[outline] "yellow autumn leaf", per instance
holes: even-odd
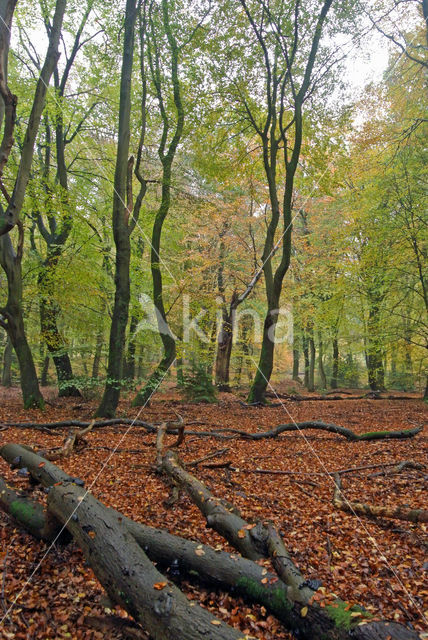
[[[306,606],[301,609],[301,617],[305,617],[307,615],[308,611],[308,607]]]

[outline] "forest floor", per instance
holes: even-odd
[[[191,430],[233,427],[256,433],[286,422],[314,419],[346,426],[358,433],[376,430],[399,430],[421,425],[426,428],[412,439],[351,442],[337,435],[311,430],[284,434],[273,440],[250,441],[239,439],[225,440],[187,436],[178,453],[186,463],[226,446],[229,451],[209,462],[230,461],[235,470],[199,466],[191,471],[216,494],[237,506],[247,521],[269,518],[281,532],[293,559],[307,578],[317,579],[344,600],[360,604],[379,617],[392,619],[421,631],[427,631],[428,603],[428,525],[396,520],[360,518],[333,508],[333,478],[327,472],[369,465],[380,466],[343,475],[343,490],[348,499],[378,505],[403,505],[426,508],[426,486],[428,463],[428,426],[426,406],[420,399],[398,400],[282,401],[281,407],[243,407],[237,394],[220,394],[218,405],[196,405],[183,402],[175,390],[157,394],[147,409],[133,410],[125,397],[116,415],[150,422],[177,421],[177,411]],[[75,544],[51,548],[21,531],[7,515],[0,511],[0,621],[0,638],[50,639],[63,638],[79,639],[145,637],[141,632],[119,630],[118,622],[128,616],[120,607],[112,611],[103,602],[103,590]],[[188,538],[230,550],[223,538],[205,526],[205,519],[184,493],[170,509],[164,503],[170,494],[167,484],[155,471],[155,436],[138,427],[107,427],[87,434],[88,445],[79,452],[56,463],[71,475],[85,479],[86,487],[101,501],[136,520]],[[215,593],[188,585],[183,587],[189,598],[198,600],[220,618],[256,638],[283,640],[290,638],[281,625],[260,606],[252,607],[225,593]],[[96,402],[56,398],[53,389],[45,395],[50,402],[45,411],[23,411],[17,389],[0,390],[0,423],[11,421],[49,422],[70,419],[91,420]],[[0,445],[13,441],[44,449],[59,446],[64,438],[29,429],[9,428],[0,432]],[[381,465],[406,460],[422,463],[426,470],[406,469],[399,474],[370,475],[390,468]],[[0,459],[0,473],[19,488],[28,489],[28,479],[21,478]],[[257,474],[256,469],[292,471],[297,475]],[[34,494],[42,500],[43,493],[37,489]],[[168,435],[167,446],[177,438]]]

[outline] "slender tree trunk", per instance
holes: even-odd
[[[92,378],[98,378],[99,374],[101,359],[103,343],[104,333],[102,328],[100,327],[97,332],[95,350],[92,368]]]
[[[12,382],[11,369],[12,361],[13,347],[9,335],[7,335],[6,340],[3,356],[2,381],[2,386],[7,387],[12,387]]]
[[[299,347],[300,347],[300,330],[298,323],[296,319],[296,314],[293,314],[293,368],[292,377],[293,381],[300,382],[299,375],[300,353]]]
[[[130,278],[129,274],[131,249],[129,219],[132,202],[128,197],[129,167],[128,159],[130,135],[131,86],[134,47],[134,30],[137,13],[136,0],[127,0],[125,18],[123,53],[121,76],[119,111],[119,125],[114,185],[113,208],[112,218],[114,239],[116,247],[115,280],[116,289],[110,334],[107,379],[103,397],[96,413],[97,416],[114,417],[120,397],[120,388],[123,370],[123,355],[128,317],[130,294]],[[124,204],[127,200],[128,206]]]
[[[309,345],[308,338],[304,329],[302,335],[302,340],[304,359],[304,385],[307,389],[309,387],[310,371]]]
[[[330,385],[332,389],[337,389],[338,385],[338,381],[339,359],[339,348],[338,339],[335,335],[332,342],[333,351],[332,368],[332,375]]]
[[[318,335],[319,337],[318,341],[319,347],[319,360],[318,358],[319,366],[319,372],[322,390],[327,388],[327,380],[325,371],[324,367],[323,356],[324,355],[323,350],[323,343],[320,331]]]
[[[292,376],[292,380],[298,382],[300,381],[299,376],[299,371],[300,353],[298,348],[295,348],[295,344],[293,344],[293,365]]]
[[[169,9],[167,0],[162,0],[162,10],[163,26],[171,54],[171,78],[173,86],[173,97],[175,109],[175,126],[173,135],[166,152],[168,132],[173,124],[163,106],[162,86],[158,67],[153,69],[155,85],[163,119],[163,132],[158,152],[163,167],[161,203],[157,212],[152,232],[151,251],[151,270],[153,286],[153,295],[159,331],[163,347],[163,356],[158,366],[144,386],[134,398],[133,406],[145,406],[149,401],[151,397],[167,374],[176,357],[176,342],[168,324],[164,305],[160,250],[161,238],[163,225],[170,209],[172,168],[177,148],[183,132],[184,122],[184,110],[181,99],[181,91],[178,71],[180,51],[169,21]]]
[[[129,329],[128,344],[126,359],[124,365],[124,378],[130,380],[134,380],[135,376],[135,364],[136,342],[136,330],[138,326],[138,317],[134,312],[131,316]]]
[[[49,355],[45,355],[42,365],[40,379],[40,383],[42,387],[44,387],[48,386],[48,375],[49,369],[50,359]]]
[[[44,401],[40,390],[32,354],[25,334],[22,304],[22,275],[21,268],[23,237],[23,231],[21,226],[20,231],[19,247],[16,253],[13,248],[11,239],[9,234],[0,237],[0,262],[7,275],[8,287],[8,296],[6,306],[0,310],[0,317],[3,317],[2,323],[11,341],[18,360],[20,371],[20,378],[24,407],[29,408],[33,407],[44,408]]]
[[[309,343],[309,356],[310,354],[309,368],[308,391],[315,391],[315,365],[316,355],[314,338],[312,329],[311,328],[308,341]]]

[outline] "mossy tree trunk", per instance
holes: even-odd
[[[130,295],[130,262],[131,254],[130,235],[133,229],[130,219],[132,207],[132,175],[133,159],[128,159],[130,139],[131,85],[134,51],[134,32],[137,13],[137,0],[127,0],[126,5],[120,90],[118,135],[115,170],[112,219],[114,240],[116,248],[115,275],[115,294],[110,334],[106,384],[101,402],[96,412],[96,416],[114,417],[119,401],[123,370],[123,361]]]

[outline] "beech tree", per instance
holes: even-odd
[[[48,88],[58,57],[58,47],[66,4],[66,0],[57,0],[50,30],[48,50],[36,86],[30,115],[20,155],[18,169],[11,196],[2,182],[1,192],[6,203],[6,209],[0,202],[0,263],[6,274],[8,283],[8,293],[6,305],[0,309],[0,322],[9,335],[20,365],[22,394],[25,406],[43,406],[43,399],[39,389],[37,376],[30,347],[25,334],[22,304],[22,259],[24,239],[24,229],[19,217],[22,208],[30,174],[35,144]],[[0,91],[2,107],[0,111],[3,115],[3,137],[1,145],[0,182],[12,148],[16,115],[17,101],[7,84],[7,73],[8,53],[13,11],[15,6],[15,2],[3,2],[0,7],[1,21],[0,50]],[[8,233],[18,224],[19,237],[16,250]]]

